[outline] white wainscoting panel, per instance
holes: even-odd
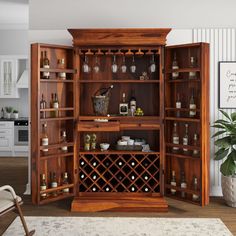
[[[221,119],[223,115],[219,112],[218,103],[218,61],[236,61],[236,29],[214,29],[208,28],[204,29],[200,29],[193,29],[193,42],[206,42],[210,43],[210,121],[212,125],[215,120]],[[221,185],[221,175],[219,170],[221,162],[217,162],[213,160],[214,154],[216,150],[214,143],[214,139],[211,139],[210,160],[210,178],[211,188],[210,192],[211,196],[222,196]],[[225,111],[230,113],[236,110],[230,109],[225,109]],[[215,133],[215,129],[211,127],[211,136]]]

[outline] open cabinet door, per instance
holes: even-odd
[[[70,197],[75,195],[75,186],[77,176],[76,154],[76,133],[74,129],[76,117],[76,108],[75,104],[76,84],[75,55],[72,47],[54,45],[40,44],[32,44],[31,47],[31,150],[32,202],[35,204],[42,204]]]
[[[165,196],[172,197],[184,201],[189,202],[203,206],[209,203],[209,161],[210,155],[209,150],[210,146],[209,137],[210,130],[209,119],[209,44],[205,43],[196,43],[183,45],[165,47],[165,113],[164,117],[165,123]]]

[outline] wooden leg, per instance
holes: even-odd
[[[21,208],[17,200],[18,199],[13,200],[15,201],[15,204],[19,214],[20,218],[26,234],[26,236],[32,236],[35,232],[35,230],[33,230],[29,232],[24,218]]]

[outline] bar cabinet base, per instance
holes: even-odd
[[[168,205],[166,200],[162,197],[146,197],[148,196],[140,197],[128,197],[122,196],[114,198],[115,197],[107,197],[107,196],[95,198],[96,197],[89,197],[76,197],[73,201],[71,207],[71,211],[74,212],[130,212],[168,212]]]

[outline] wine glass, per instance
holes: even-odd
[[[113,55],[113,63],[111,67],[111,69],[113,73],[117,73],[118,69],[118,66],[116,62],[116,57],[117,56]]]
[[[127,67],[125,61],[125,55],[124,53],[122,61],[121,70],[122,73],[126,73],[127,69]]]
[[[135,73],[136,72],[136,68],[134,55],[133,54],[132,66],[131,64],[130,69],[131,73]]]
[[[154,53],[151,58],[149,69],[151,73],[154,73],[156,70],[156,66],[154,57]]]
[[[98,63],[98,59],[96,54],[95,59],[95,64],[93,68],[94,72],[97,73],[99,72],[100,68]]]
[[[85,54],[84,59],[84,61],[82,67],[83,72],[85,73],[89,73],[90,72],[90,68],[88,62],[88,58]]]

